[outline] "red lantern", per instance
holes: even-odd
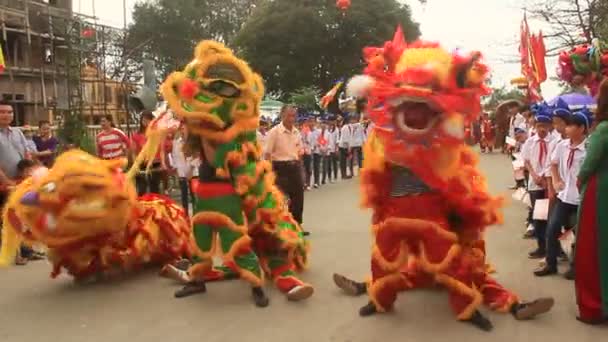
[[[344,12],[350,7],[351,3],[351,1],[349,0],[337,0],[336,2],[336,6],[341,10]]]

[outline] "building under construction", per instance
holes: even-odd
[[[0,0],[0,43],[5,57],[6,67],[4,72],[0,74],[0,96],[4,99],[12,102],[15,110],[15,125],[36,124],[40,120],[57,121],[65,111],[78,112],[87,124],[96,124],[102,116],[111,114],[117,122],[124,122],[127,117],[127,95],[135,88],[126,82],[125,34],[123,30],[97,24],[96,18],[75,13],[72,9],[72,0]]]

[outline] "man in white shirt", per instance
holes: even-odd
[[[349,154],[350,147],[352,136],[351,129],[347,119],[345,123],[340,128],[340,136],[338,144],[339,148],[340,160],[340,167],[341,175],[342,179],[347,179],[352,178],[352,172],[351,175],[347,175],[347,165]]]
[[[545,175],[550,165],[549,147],[552,141],[552,137],[549,133],[552,126],[552,120],[549,114],[542,112],[536,114],[536,134],[527,140],[522,149],[522,156],[529,174],[528,190],[532,207],[529,212],[528,221],[533,223],[536,239],[538,244],[538,248],[530,253],[530,258],[536,259],[545,258],[545,243],[546,221],[536,220],[532,220],[534,207],[537,200],[547,199],[547,187]]]
[[[586,154],[585,144],[586,140],[586,135],[591,123],[591,116],[579,112],[571,115],[566,131],[569,137],[557,145],[551,157],[551,166],[553,185],[558,192],[556,202],[549,219],[546,236],[547,240],[546,245],[547,254],[545,266],[534,272],[536,276],[546,276],[558,273],[557,258],[561,251],[559,239],[563,227],[570,228],[569,224],[576,216],[580,202],[580,194],[576,183],[578,174]]]

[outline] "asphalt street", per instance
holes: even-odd
[[[573,283],[558,276],[536,279],[532,273],[538,262],[527,259],[527,252],[534,246],[530,240],[523,240],[525,209],[522,203],[508,203],[505,209],[505,225],[489,229],[487,236],[488,258],[498,271],[495,276],[504,285],[526,300],[541,296],[555,296],[556,304],[552,312],[533,321],[517,322],[510,315],[487,313],[496,328],[487,334],[455,320],[450,310],[445,292],[429,290],[404,293],[400,296],[394,312],[361,319],[356,312],[368,299],[364,297],[354,298],[343,295],[332,283],[332,272],[339,272],[362,280],[369,274],[370,213],[359,209],[358,183],[356,178],[327,186],[305,194],[305,228],[311,232],[312,250],[311,268],[301,277],[315,286],[315,294],[306,302],[292,303],[268,284],[271,305],[263,310],[252,305],[248,286],[242,281],[209,284],[207,294],[177,300],[173,298],[173,292],[180,287],[170,281],[157,277],[156,270],[152,269],[115,281],[86,285],[75,285],[66,275],[54,280],[49,279],[50,267],[45,261],[33,262],[26,266],[0,270],[0,341],[5,342],[111,342],[194,341],[217,342],[331,341],[350,342],[398,341],[402,342],[467,341],[539,341],[556,338],[560,341],[595,342],[608,339],[608,327],[589,327],[575,321],[576,309]],[[501,155],[482,155],[481,167],[489,178],[492,192],[510,197],[508,186],[512,183],[509,160]]]

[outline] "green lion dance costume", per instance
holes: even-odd
[[[301,228],[284,207],[284,198],[275,185],[271,164],[261,160],[261,147],[257,141],[256,132],[259,122],[259,105],[264,93],[262,79],[222,44],[205,40],[196,47],[194,59],[183,71],[171,74],[163,85],[161,91],[170,108],[188,128],[189,140],[200,151],[202,163],[198,178],[191,183],[195,198],[193,224],[193,238],[195,242],[195,262],[182,277],[176,277],[177,268],[170,266],[164,269],[165,274],[186,282],[185,287],[176,293],[177,298],[206,291],[205,282],[241,277],[251,284],[254,301],[261,308],[269,303],[262,289],[265,274],[270,276],[276,285],[291,300],[300,300],[312,296],[313,287],[299,280],[295,272],[304,269],[307,263],[308,243],[304,240]],[[223,259],[222,267],[214,267],[212,257],[221,255]],[[149,145],[141,154],[153,156],[157,148]]]

